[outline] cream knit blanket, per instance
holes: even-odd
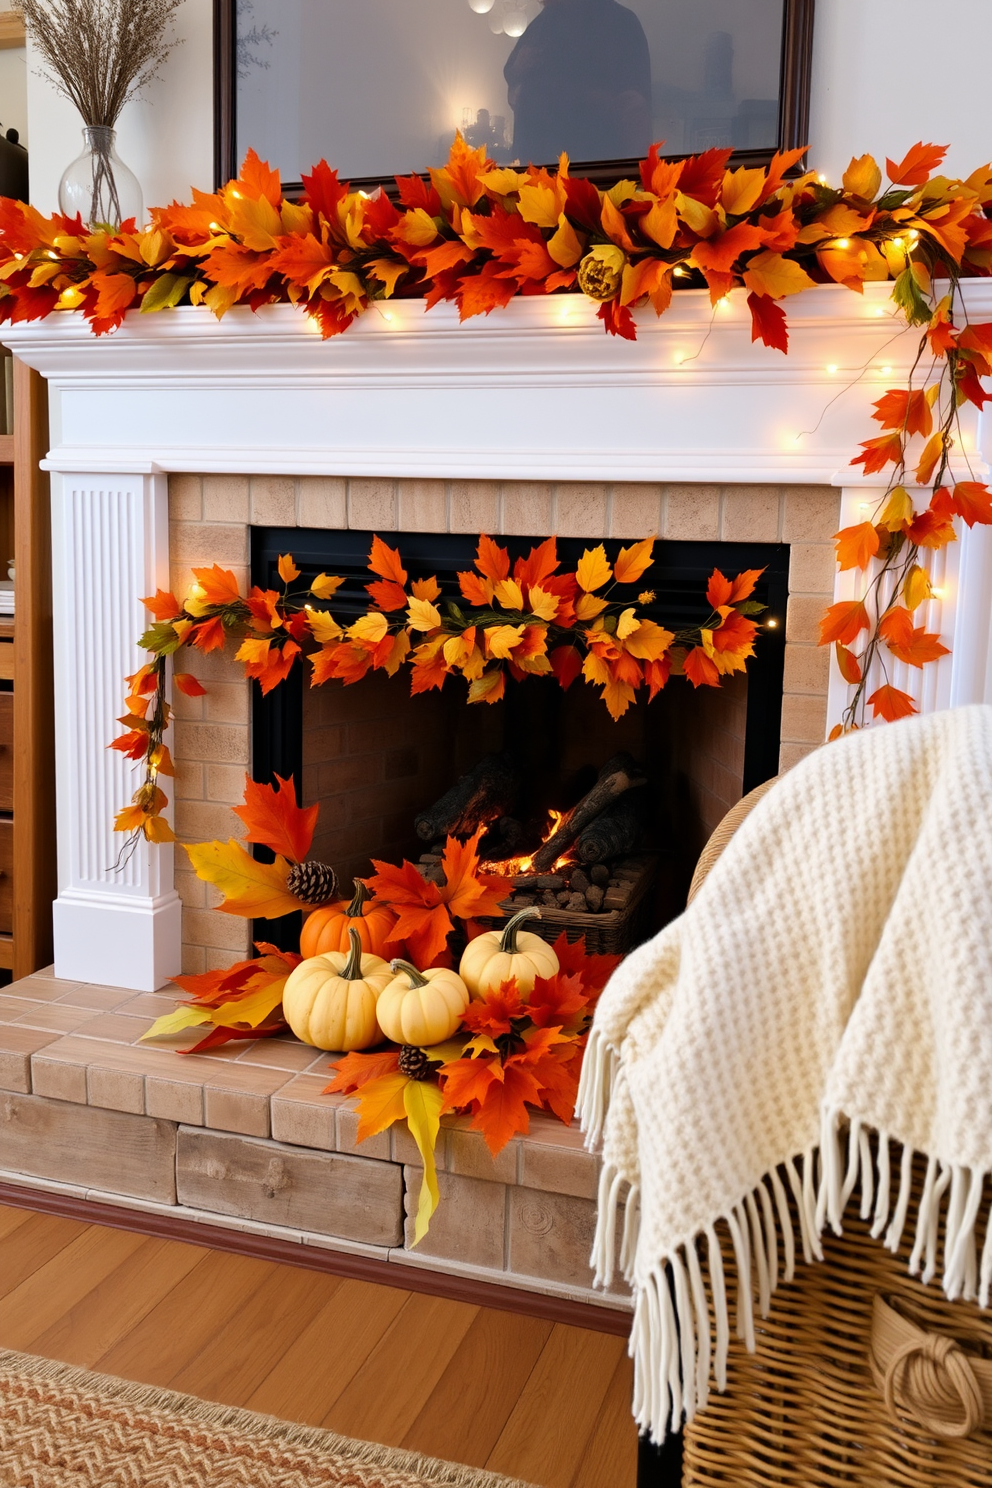
[[[937,1224],[946,1204],[947,1240],[941,1258],[944,1292],[988,1305],[992,1273],[992,1232],[975,1234],[985,1178],[992,1173],[992,708],[975,705],[859,732],[814,752],[762,798],[733,837],[686,913],[623,961],[599,1003],[583,1070],[579,1109],[590,1147],[602,1138],[604,1159],[594,1260],[599,1284],[609,1284],[617,1257],[634,1290],[635,1417],[658,1440],[705,1403],[711,1372],[724,1389],[729,1328],[727,1288],[714,1226],[724,1220],[734,1241],[737,1333],[754,1348],[754,1301],[764,1316],[777,1283],[779,1231],[786,1277],[791,1277],[796,1246],[785,1187],[795,1195],[805,1259],[822,1258],[819,1237],[827,1220],[838,1233],[847,1203],[860,1181],[861,1213],[894,1251],[905,1227],[914,1152],[930,1159],[910,1268],[928,1282],[937,1271]],[[712,1334],[697,1248],[707,1247],[715,1327]],[[889,1141],[903,1144],[900,1171],[889,1173]]]

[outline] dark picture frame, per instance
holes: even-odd
[[[783,0],[779,100],[779,150],[793,150],[807,143],[809,121],[815,0]],[[215,162],[215,187],[219,187],[237,175],[240,164],[237,146],[237,0],[214,0]],[[621,178],[635,174],[636,159],[572,161],[571,173],[588,177],[600,185],[609,186]],[[731,160],[734,165],[766,166],[774,152],[771,148],[735,150]],[[355,189],[391,188],[391,178],[353,177],[350,182]],[[298,196],[302,191],[302,182],[284,182],[286,196]],[[683,158],[676,151],[669,158]]]

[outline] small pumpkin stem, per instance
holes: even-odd
[[[428,979],[424,977],[420,971],[407,961],[397,958],[390,962],[391,970],[395,973],[403,973],[408,977],[411,989],[423,988],[429,985]]]
[[[370,897],[368,890],[362,880],[355,878],[353,882],[355,891],[354,896],[348,907],[347,914],[349,918],[358,918],[364,916],[364,906]]]
[[[536,907],[528,907],[520,911],[509,920],[503,931],[500,947],[501,951],[512,955],[517,953],[517,933],[522,922],[530,918],[541,918],[541,910]]]
[[[362,964],[363,952],[359,932],[352,926],[348,931],[351,948],[351,952],[348,962],[340,973],[341,978],[348,980],[362,980]]]

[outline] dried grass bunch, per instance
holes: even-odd
[[[114,127],[124,106],[156,75],[161,65],[180,42],[166,39],[167,27],[184,0],[13,0],[14,9],[20,14],[55,86],[77,109],[87,126]]]

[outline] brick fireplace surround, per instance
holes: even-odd
[[[696,292],[683,293],[660,323],[645,317],[635,346],[609,342],[583,300],[520,301],[485,322],[459,326],[454,311],[400,304],[325,347],[292,309],[232,313],[219,325],[192,309],[130,319],[118,334],[96,343],[74,316],[5,330],[4,340],[49,378],[52,395],[59,871],[55,966],[0,992],[0,1182],[189,1221],[616,1308],[627,1305],[621,1292],[593,1298],[587,1268],[598,1168],[575,1132],[543,1116],[494,1163],[463,1120],[449,1123],[439,1148],[443,1202],[426,1241],[413,1253],[403,1237],[417,1154],[396,1130],[356,1149],[352,1103],[322,1094],[327,1060],[287,1038],[227,1047],[197,1060],[138,1043],[150,1019],[174,1004],[161,987],[171,973],[228,964],[247,949],[246,925],[210,912],[210,891],[165,849],[141,847],[123,872],[114,872],[113,814],[134,788],[124,761],[107,751],[126,673],[136,666],[141,596],[169,582],[182,594],[192,567],[217,562],[246,578],[251,526],[633,538],[788,543],[790,556],[781,757],[784,770],[821,742],[848,695],[815,642],[817,617],[831,598],[848,597],[853,579],[834,577],[831,534],[871,509],[873,491],[850,476],[849,455],[869,432],[870,402],[907,373],[913,341],[888,319],[887,285],[867,285],[864,297],[828,287],[790,301],[790,357],[751,346],[747,310],[734,299],[718,313]],[[248,688],[227,656],[191,660],[209,693],[200,701],[177,697],[175,823],[181,842],[232,835],[250,752]],[[992,698],[992,536],[977,527],[939,557],[926,623],[952,643],[954,653],[921,676],[893,676],[926,709]],[[714,703],[691,781],[701,822],[712,826],[740,791],[739,741]],[[976,418],[962,438],[977,479],[987,471],[988,440]],[[974,318],[992,315],[992,284],[966,285]],[[339,691],[342,747],[348,750],[347,710],[360,688]]]

